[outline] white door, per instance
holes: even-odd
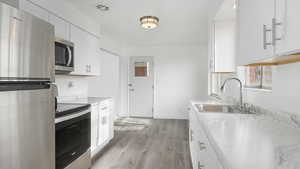
[[[154,109],[153,111],[154,89],[154,83],[153,62],[153,58],[151,57],[132,57],[130,58],[129,85],[129,107],[130,115],[133,117],[139,117],[152,118]]]

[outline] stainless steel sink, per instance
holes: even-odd
[[[196,106],[199,112],[216,113],[232,113],[247,114],[245,113],[244,113],[240,110],[234,106],[233,105],[229,105],[213,104],[197,104],[194,106]]]

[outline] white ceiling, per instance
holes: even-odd
[[[177,44],[184,44],[207,43],[208,22],[207,21],[209,9],[209,2],[214,0],[66,0],[73,4],[76,7],[85,14],[92,17],[101,24],[101,33],[116,38],[130,44],[143,45]],[[160,18],[160,24],[157,29],[148,31],[141,28],[139,21],[140,16],[153,15]],[[95,5],[101,2],[107,5],[111,8],[108,12],[102,12],[96,9]]]

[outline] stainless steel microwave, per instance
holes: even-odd
[[[57,38],[56,37],[55,46],[55,70],[57,74],[64,74],[69,73],[74,71],[74,43],[64,40]]]

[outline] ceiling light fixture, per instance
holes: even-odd
[[[105,5],[101,4],[99,4],[95,7],[98,7],[96,8],[102,11],[108,11],[109,9],[109,7]]]
[[[158,17],[152,16],[144,16],[140,18],[141,25],[143,28],[148,30],[153,29],[157,27],[158,27],[159,19]]]

